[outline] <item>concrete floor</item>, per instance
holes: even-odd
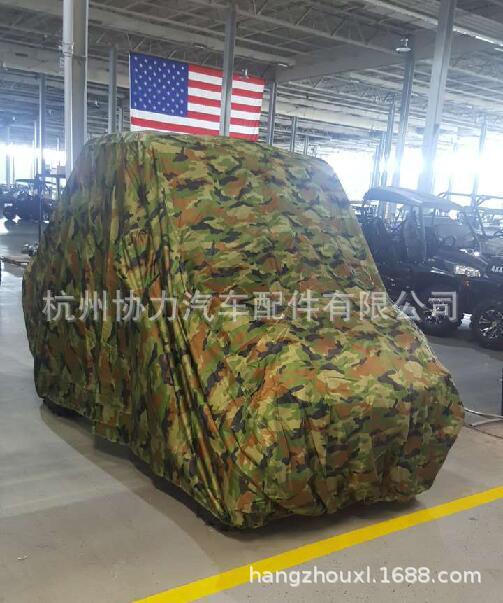
[[[149,478],[136,468],[121,450],[95,442],[85,422],[58,418],[43,409],[33,387],[32,362],[26,340],[20,300],[21,269],[4,266],[0,301],[0,603],[66,602],[124,603],[343,532],[501,485],[503,481],[503,441],[465,427],[433,488],[410,506],[380,505],[365,509],[358,506],[332,518],[286,521],[252,534],[220,533],[208,527],[183,504],[153,487]],[[369,566],[377,574],[381,566],[426,566],[434,570],[480,570],[482,577],[481,585],[306,585],[295,588],[284,585],[247,585],[206,599],[215,603],[252,601],[329,602],[344,597],[351,601],[471,601],[498,602],[503,601],[503,549],[502,545],[503,505],[500,501],[329,555],[303,567],[327,569],[359,570]],[[444,364],[452,370],[466,405],[492,412],[498,409],[502,354],[483,351],[470,341],[467,330],[450,339],[432,342]],[[0,255],[19,253],[23,243],[35,240],[33,225],[0,223]]]

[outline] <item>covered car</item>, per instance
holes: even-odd
[[[260,526],[273,519],[290,515],[319,516],[357,502],[406,501],[431,486],[462,425],[463,409],[453,382],[413,323],[389,305],[379,318],[368,316],[369,296],[383,296],[384,287],[339,180],[324,162],[241,140],[141,133],[108,136],[88,143],[80,156],[52,222],[48,225],[35,260],[24,276],[23,301],[28,338],[35,361],[35,381],[39,396],[55,405],[73,410],[91,420],[97,434],[126,445],[159,476],[181,488],[222,523],[242,528]],[[103,299],[131,299],[132,294],[139,304],[127,321],[124,312],[105,316]],[[58,306],[55,296],[64,298],[66,317],[47,319],[47,307]],[[95,312],[81,312],[87,299]],[[342,299],[352,312],[338,312]]]

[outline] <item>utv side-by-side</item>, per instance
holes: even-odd
[[[35,179],[18,179],[12,187],[3,195],[1,199],[3,206],[3,216],[8,220],[15,220],[17,216],[20,220],[37,221],[41,218],[44,221],[49,221],[54,211],[55,203],[55,194],[52,185],[47,182],[43,182],[41,178]]]
[[[89,141],[79,159],[53,219],[44,232],[39,249],[24,277],[23,303],[38,395],[51,405],[72,410],[91,419],[97,434],[127,445],[159,478],[176,484],[222,523],[238,527],[258,527],[273,519],[290,515],[315,516],[334,512],[354,502],[405,501],[430,487],[463,423],[463,408],[450,376],[435,357],[419,330],[390,303],[384,316],[373,318],[360,299],[386,299],[384,286],[337,177],[326,163],[259,144],[226,138],[127,133]],[[52,291],[76,320],[49,320],[43,300]],[[351,301],[352,311],[341,315],[325,308],[333,299]],[[114,311],[132,296],[139,300],[135,314]],[[280,298],[299,302],[273,312]],[[307,295],[320,310],[307,317]],[[93,307],[94,293],[111,304]]]
[[[475,337],[483,346],[503,350],[503,267],[500,271],[497,257],[485,256],[480,250],[480,239],[461,206],[449,200],[401,188],[383,187],[370,189],[365,195],[362,209],[358,212],[361,225],[390,297],[395,301],[406,299],[414,304],[421,328],[429,334],[446,335],[457,330],[465,313],[472,316],[471,326]],[[435,300],[450,300],[450,312],[437,310]]]

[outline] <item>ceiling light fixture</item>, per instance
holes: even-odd
[[[409,44],[409,38],[407,37],[402,37],[400,41],[400,45],[399,46],[395,48],[396,52],[401,53],[407,53],[411,51],[411,48]]]

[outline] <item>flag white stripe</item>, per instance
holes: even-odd
[[[233,90],[239,89],[256,92],[263,93],[264,89],[264,85],[256,84],[249,82],[238,80],[233,80]]]
[[[262,98],[252,98],[240,96],[233,91],[232,97],[231,98],[231,102],[257,107],[257,106],[261,107],[262,105]]]
[[[154,120],[161,123],[166,123],[205,128],[215,130],[219,130],[219,123],[217,122],[208,121],[201,119],[196,119],[177,116],[170,116],[162,114],[139,110],[135,109],[131,109],[131,116],[149,120]]]
[[[188,91],[188,95],[190,95],[207,98],[208,99],[221,101],[221,92],[210,91],[194,88],[189,86]]]
[[[222,86],[222,77],[213,76],[211,75],[194,72],[189,69],[189,76],[188,74],[189,82],[189,86],[191,81],[197,81],[205,83],[217,85]]]
[[[231,135],[234,131],[235,134],[247,134],[252,136],[256,136],[258,133],[258,127],[256,128],[248,128],[245,126],[239,126],[232,124],[231,123],[230,131]]]
[[[251,135],[257,135],[259,132],[259,127],[250,128],[245,126],[231,124],[230,127],[230,133],[237,133]]]

